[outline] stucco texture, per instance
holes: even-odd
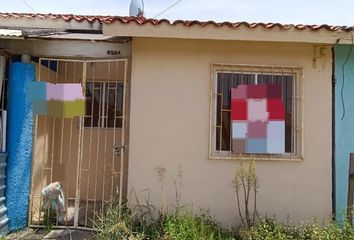
[[[350,52],[351,45],[336,45],[334,49],[335,51],[335,77],[336,81],[335,90],[335,166],[336,212],[336,219],[343,220],[346,214],[348,191],[349,154],[354,152],[354,138],[352,133],[354,130],[354,103],[353,99],[354,83],[353,79],[354,75],[354,49]],[[348,62],[344,65],[344,63],[348,57]],[[343,84],[343,72],[344,74],[344,87]],[[343,64],[344,66],[344,71],[342,71]],[[342,96],[344,101],[344,106],[342,100]]]
[[[27,226],[28,204],[28,200],[30,187],[30,178],[32,151],[32,133],[33,121],[32,106],[26,95],[26,89],[27,83],[34,80],[35,76],[35,69],[34,65],[17,62],[11,64],[8,85],[8,129],[7,134],[8,156],[6,174],[6,205],[8,209],[9,227],[10,232]]]
[[[324,47],[324,56],[317,57],[316,66],[313,66],[314,46],[310,44],[298,44],[203,40],[185,40],[150,38],[133,38],[132,65],[129,156],[128,189],[130,202],[136,201],[134,190],[142,204],[147,199],[158,207],[176,203],[175,188],[172,178],[179,184],[180,174],[182,187],[180,187],[181,203],[192,207],[198,211],[199,207],[210,211],[211,216],[227,224],[237,222],[236,196],[230,185],[234,170],[241,161],[231,160],[212,160],[208,158],[209,135],[209,123],[210,75],[212,63],[252,64],[295,66],[302,66],[304,73],[304,160],[296,162],[286,161],[259,161],[255,163],[260,181],[260,187],[258,197],[258,209],[261,215],[268,213],[274,215],[280,220],[296,221],[313,217],[327,219],[331,218],[331,192],[332,188],[331,175],[331,52],[329,47]]]

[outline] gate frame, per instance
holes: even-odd
[[[127,108],[127,97],[130,97],[127,93],[128,89],[127,82],[128,84],[128,76],[129,58],[104,58],[94,59],[76,58],[44,57],[39,57],[38,62],[40,64],[42,60],[62,62],[74,62],[83,64],[82,77],[81,83],[86,89],[87,75],[87,63],[110,62],[120,62],[124,63],[123,96],[122,111],[121,144],[119,148],[120,156],[120,170],[119,193],[119,200],[118,202],[120,209],[123,204],[123,200],[124,174],[124,164],[125,152],[128,146],[126,146],[126,141],[128,132],[127,125]],[[77,163],[77,175],[75,191],[75,198],[74,221],[74,225],[54,225],[53,229],[75,229],[92,231],[93,229],[89,227],[84,227],[78,226],[78,220],[80,201],[81,178],[80,173],[83,154],[83,142],[84,116],[79,116],[79,144]],[[32,200],[33,180],[32,182],[33,174],[34,149],[36,142],[38,123],[38,115],[34,115],[34,119],[33,143],[32,150],[30,188],[28,218],[28,227],[41,228],[45,225],[37,225],[31,223],[32,217]],[[38,71],[36,75],[36,81],[40,81],[40,71]],[[41,173],[44,170],[42,165]]]

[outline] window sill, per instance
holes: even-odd
[[[303,157],[298,156],[289,154],[241,154],[237,155],[229,154],[231,153],[226,151],[224,152],[216,152],[209,154],[209,159],[214,160],[243,160],[248,161],[252,160],[259,161],[280,161],[299,162],[303,162]]]

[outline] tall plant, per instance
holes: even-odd
[[[243,227],[248,229],[255,224],[256,218],[258,217],[257,210],[257,194],[259,186],[259,181],[256,172],[255,161],[251,160],[248,165],[248,167],[244,166],[244,162],[241,160],[240,166],[236,168],[234,176],[232,180],[232,185],[234,189],[236,194],[238,213],[241,219]],[[242,205],[245,208],[242,212]],[[253,199],[253,204],[252,204],[250,199]],[[253,206],[251,208],[251,203]]]

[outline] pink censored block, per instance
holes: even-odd
[[[249,122],[248,125],[248,133],[247,137],[250,138],[264,138],[264,140],[267,136],[267,122],[263,121],[256,121],[254,122]]]
[[[239,85],[238,87],[234,88],[231,89],[231,98],[234,99],[246,99],[247,97],[247,85]]]
[[[248,120],[251,121],[267,121],[269,116],[267,109],[267,100],[265,99],[249,99],[248,102],[248,110],[249,108],[248,115]]]
[[[47,93],[47,101],[52,100],[56,100],[63,99],[64,97],[64,91],[58,89],[56,85],[57,84],[47,83],[46,89]]]
[[[62,84],[54,84],[48,83],[47,86],[47,100],[69,101],[73,101],[82,99],[83,101],[84,97],[83,92],[81,84],[68,83]]]

